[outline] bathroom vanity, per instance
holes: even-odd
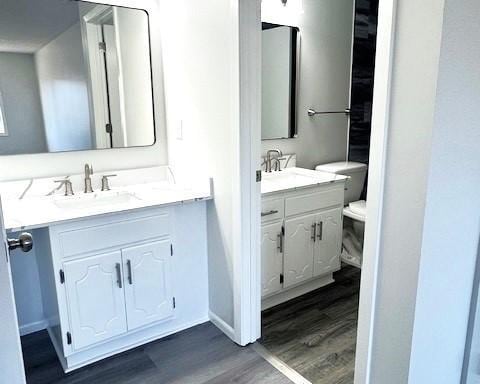
[[[15,187],[27,182],[7,183],[3,184],[5,226],[10,233],[28,230],[33,232],[46,327],[65,371],[70,371],[112,355],[206,321],[208,317],[205,201],[211,198],[209,181],[193,187],[180,186],[166,181],[149,180],[135,186],[125,181],[130,178],[126,174],[113,190],[85,194],[81,192],[73,196],[45,195],[42,191],[52,180],[35,180],[31,191],[22,199],[15,198]],[[158,169],[149,170],[158,173]]]
[[[343,210],[345,182],[348,178],[344,176],[298,168],[288,168],[279,172],[264,173],[262,181],[262,218],[261,241],[262,267],[262,309],[268,308],[333,282],[332,273],[340,269],[343,223],[342,210]]]

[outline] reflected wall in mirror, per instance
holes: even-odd
[[[296,116],[297,110],[297,88],[299,36],[298,28],[270,23],[262,23],[262,140],[272,139],[293,138],[297,133],[297,120]]]
[[[141,10],[83,2],[60,0],[5,0],[0,3],[0,155],[24,154],[154,145],[155,137],[151,58],[148,14]]]

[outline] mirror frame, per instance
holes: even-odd
[[[292,35],[290,50],[291,54],[291,65],[290,88],[289,120],[288,124],[289,128],[288,137],[261,138],[262,141],[276,140],[293,139],[298,137],[298,102],[300,78],[300,70],[301,36],[299,28],[293,26],[262,22],[262,31],[282,27],[286,27],[290,28]]]

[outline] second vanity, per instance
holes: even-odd
[[[339,270],[341,265],[340,259],[342,242],[343,220],[342,216],[345,182],[348,177],[292,167],[279,172],[264,173],[262,177],[262,216],[261,243],[262,265],[262,309],[268,308],[333,282],[333,272]]]
[[[34,234],[34,246],[39,275],[45,325],[64,369],[68,372],[104,358],[208,320],[208,305],[206,241],[206,200],[211,198],[209,181],[195,187],[186,187],[147,177],[143,182],[134,184],[117,182],[118,186],[109,191],[86,194],[82,191],[73,196],[52,195],[29,191],[23,199],[14,198],[15,183],[2,186],[5,225],[9,233],[28,230]],[[36,181],[37,184],[52,185],[52,180]],[[144,173],[159,172],[158,168]],[[127,171],[123,178],[131,179]]]

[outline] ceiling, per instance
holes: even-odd
[[[79,21],[78,2],[69,0],[0,0],[0,52],[33,53],[58,36],[74,24]]]

